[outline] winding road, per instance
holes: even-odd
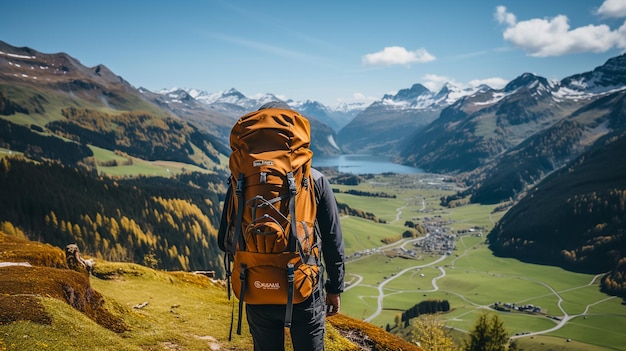
[[[373,314],[368,317],[363,320],[369,322],[380,314],[382,310],[384,297],[385,297],[384,289],[385,285],[402,275],[410,271],[421,268],[430,266],[439,262],[443,261],[447,256],[444,255],[435,261],[427,264],[410,267],[404,269],[394,276],[390,277],[383,281],[378,285],[378,289],[377,308]],[[440,269],[443,275],[433,278],[432,283],[436,290],[439,290],[436,284],[436,280],[446,275],[444,269],[440,267]]]
[[[557,305],[562,315],[551,318],[557,325],[548,329],[511,336],[511,339],[514,339],[549,333],[553,332],[563,327],[570,321],[575,318],[588,315],[589,309],[594,305],[616,298],[614,297],[608,297],[587,305],[583,313],[572,315],[568,314],[562,305],[564,300],[558,291],[545,282],[533,279],[528,279],[536,283],[545,286],[558,300]],[[446,254],[434,261],[426,264],[409,267],[402,270],[396,274],[384,280],[377,285],[377,306],[375,311],[363,320],[367,322],[371,322],[375,318],[380,315],[383,309],[383,304],[385,297],[399,293],[399,291],[395,291],[385,294],[385,288],[387,284],[409,272],[419,269],[436,265],[447,258]],[[381,252],[392,247],[403,247],[408,244],[424,239],[425,237],[414,239],[404,239],[392,244],[382,246],[372,251]],[[440,290],[436,281],[445,277],[447,271],[442,267],[436,267],[440,270],[441,274],[432,279],[433,290],[421,290],[421,292],[432,292]],[[348,274],[354,277],[356,281],[350,281],[345,290],[345,292],[361,284],[363,277],[356,274]],[[477,304],[467,299],[463,295],[453,292],[448,292],[458,296],[468,303],[478,308],[493,310],[490,306]],[[597,274],[588,284],[578,287],[574,287],[561,292],[565,292],[589,286],[593,284],[603,274]],[[405,206],[396,209],[396,222],[401,218],[402,210],[408,206],[408,202]],[[463,254],[454,259],[451,263],[453,267],[457,260],[467,254],[467,249]],[[426,205],[424,199],[422,200],[423,211]]]
[[[564,300],[561,294],[572,290],[584,288],[590,286],[595,283],[604,274],[599,274],[593,277],[587,284],[570,288],[559,292],[546,282],[530,278],[504,274],[503,276],[515,277],[525,279],[544,286],[551,292],[545,296],[554,295],[557,300],[557,305],[561,315],[552,314],[551,320],[556,324],[553,327],[543,330],[531,332],[527,332],[517,335],[511,336],[510,339],[515,339],[550,333],[558,330],[562,328],[573,319],[589,315],[590,308],[596,305],[615,298],[613,295],[588,304],[582,313],[570,315],[563,306]],[[388,284],[394,280],[410,272],[414,274],[416,270],[437,265],[450,256],[444,255],[434,261],[426,264],[418,265],[406,268],[378,283],[376,287],[377,291],[376,299],[377,303],[376,310],[370,315],[362,320],[370,322],[380,315],[383,309],[383,305],[385,297],[407,291],[389,290],[385,294],[385,289]],[[377,254],[391,248],[403,248],[407,245],[426,238],[424,237],[411,239],[403,239],[395,243],[384,245],[372,250],[371,254]],[[420,292],[432,292],[439,291],[438,280],[446,277],[446,271],[444,267],[438,266],[440,274],[432,279],[432,290],[420,290]],[[469,304],[479,309],[483,309],[495,311],[491,306],[487,305],[478,304],[470,300],[463,295],[453,291],[446,291],[446,292],[457,296]],[[357,274],[348,273],[347,275],[354,277],[348,282],[345,292],[357,286],[362,285],[363,277]],[[411,199],[407,199],[407,203],[403,206],[396,209],[395,223],[400,220],[404,209],[408,207]],[[465,251],[450,262],[450,267],[454,267],[457,260],[469,254],[469,246]],[[426,210],[426,200],[422,198],[422,211]],[[488,218],[494,223],[491,213]],[[360,260],[365,255],[353,261]],[[364,285],[362,286],[373,287],[370,285]],[[457,328],[454,328],[462,331],[467,332]]]
[[[583,313],[572,315],[568,314],[562,305],[564,301],[559,292],[546,283],[538,280],[530,280],[536,283],[545,286],[558,300],[557,304],[562,316],[558,316],[558,319],[552,319],[557,324],[553,327],[548,329],[511,336],[511,339],[514,339],[549,333],[553,332],[565,326],[571,319],[583,316],[588,315],[589,308],[595,305],[615,298],[614,295],[587,305]],[[385,294],[385,286],[390,282],[411,271],[435,265],[447,258],[449,256],[444,255],[436,260],[427,264],[413,266],[404,269],[381,282],[377,287],[378,292],[377,299],[377,306],[376,311],[362,320],[370,322],[382,312],[384,299],[387,296],[397,294],[398,290],[391,293]],[[421,290],[421,292],[432,292],[440,290],[436,281],[445,277],[446,273],[445,269],[441,266],[437,267],[442,274],[432,279],[433,290]],[[467,299],[462,295],[454,292],[448,292],[458,296],[470,304],[478,308],[493,310],[490,306],[477,304]],[[356,282],[350,282],[349,286],[345,289],[346,291],[359,285],[364,280],[362,276],[355,274],[349,274],[356,278]],[[562,291],[564,292],[590,286],[603,274],[598,274],[587,284],[579,287],[575,287]]]

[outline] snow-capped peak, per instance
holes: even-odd
[[[382,99],[374,104],[383,105],[396,109],[436,109],[450,105],[462,97],[470,95],[477,91],[479,87],[465,88],[448,82],[444,84],[438,92],[434,93],[421,84],[415,84],[409,89],[403,89],[394,94],[385,94]]]

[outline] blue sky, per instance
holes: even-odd
[[[302,1],[217,0],[141,1],[48,1],[32,0],[28,1],[4,1],[0,8],[0,39],[14,46],[27,46],[44,53],[66,52],[88,67],[103,64],[135,86],[154,90],[176,87],[192,88],[214,92],[235,88],[251,98],[260,93],[271,93],[296,100],[312,99],[331,106],[342,101],[379,99],[385,94],[420,83],[435,91],[446,81],[466,86],[485,82],[497,88],[527,71],[551,79],[561,79],[572,74],[589,71],[626,51],[626,0],[468,0]]]

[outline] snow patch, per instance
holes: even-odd
[[[510,93],[498,92],[497,92],[492,95],[492,99],[482,102],[474,102],[474,105],[481,106],[483,106],[495,104],[510,95]]]
[[[335,149],[340,150],[340,149],[336,143],[332,135],[329,135],[328,138],[329,143],[335,148]]]
[[[29,56],[21,55],[16,54],[6,53],[2,51],[0,51],[0,55],[3,55],[14,58],[27,59],[34,59],[37,57],[33,56]]]

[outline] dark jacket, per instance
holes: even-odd
[[[338,209],[335,197],[330,184],[325,176],[317,170],[312,168],[312,174],[314,179],[316,199],[318,203],[317,214],[318,227],[322,241],[322,252],[328,278],[325,284],[325,289],[327,293],[337,294],[343,292],[345,268],[344,263],[344,247],[343,238]]]

